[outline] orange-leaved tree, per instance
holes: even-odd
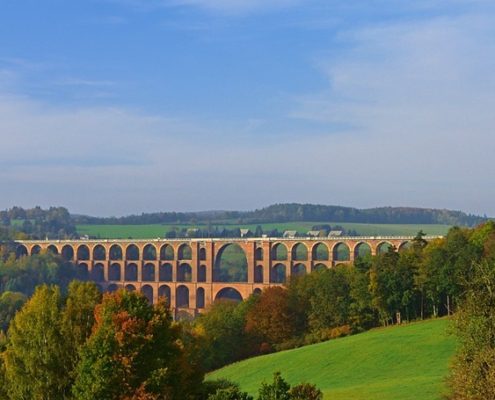
[[[120,291],[110,294],[105,294],[102,302],[95,310],[96,321],[92,334],[82,349],[80,362],[77,369],[77,376],[73,390],[74,398],[79,400],[104,399],[185,399],[191,398],[193,392],[199,387],[203,377],[200,372],[188,370],[189,363],[185,360],[186,354],[180,341],[179,328],[172,323],[169,311],[164,304],[150,305],[145,297],[135,292]]]
[[[293,338],[296,330],[295,325],[295,321],[291,311],[288,292],[285,288],[279,287],[270,287],[262,292],[258,300],[249,311],[246,318],[246,331],[251,334],[258,336],[261,341],[270,345],[280,344],[287,340]]]

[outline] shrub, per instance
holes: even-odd
[[[315,385],[307,383],[302,383],[295,386],[290,389],[289,392],[291,400],[323,400],[323,393]]]

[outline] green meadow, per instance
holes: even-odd
[[[332,400],[440,400],[446,389],[445,379],[448,375],[449,362],[454,354],[457,341],[447,333],[449,322],[446,318],[393,327],[375,329],[365,333],[286,351],[253,358],[227,366],[208,375],[209,380],[223,378],[238,382],[242,389],[253,395],[257,395],[257,389],[262,381],[270,381],[275,371],[280,371],[285,379],[292,384],[307,382],[315,384],[324,392],[325,399]]]
[[[288,230],[295,230],[303,234],[310,230],[312,226],[320,224],[339,225],[343,227],[347,230],[356,230],[360,235],[369,236],[380,236],[415,235],[419,230],[423,230],[427,235],[442,235],[446,234],[450,226],[446,225],[428,224],[365,224],[361,223],[303,222],[295,222],[293,223],[271,223],[259,224],[265,232],[277,229],[281,232]],[[174,224],[151,224],[147,225],[77,225],[77,231],[82,235],[88,235],[102,238],[115,239],[129,238],[138,239],[146,239],[164,237],[167,232],[176,228],[206,228],[206,225]],[[254,232],[258,224],[212,224],[213,227],[232,229],[237,228],[249,228]]]

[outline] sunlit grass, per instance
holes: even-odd
[[[441,319],[388,328],[377,329],[361,334],[301,348],[254,358],[228,366],[209,375],[208,379],[226,378],[238,382],[242,389],[254,395],[263,380],[270,380],[274,371],[279,371],[291,383],[309,382],[317,385],[324,393],[326,399],[335,400],[439,400],[446,389],[445,379],[448,374],[448,364],[455,350],[455,339],[447,333],[448,320]]]

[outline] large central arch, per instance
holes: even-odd
[[[213,270],[213,282],[248,282],[248,264],[246,255],[243,249],[237,244],[231,243],[222,247],[217,254]]]
[[[221,300],[225,300],[234,301],[238,302],[243,300],[243,298],[239,291],[234,288],[228,287],[222,289],[217,293],[215,297],[215,301]]]

